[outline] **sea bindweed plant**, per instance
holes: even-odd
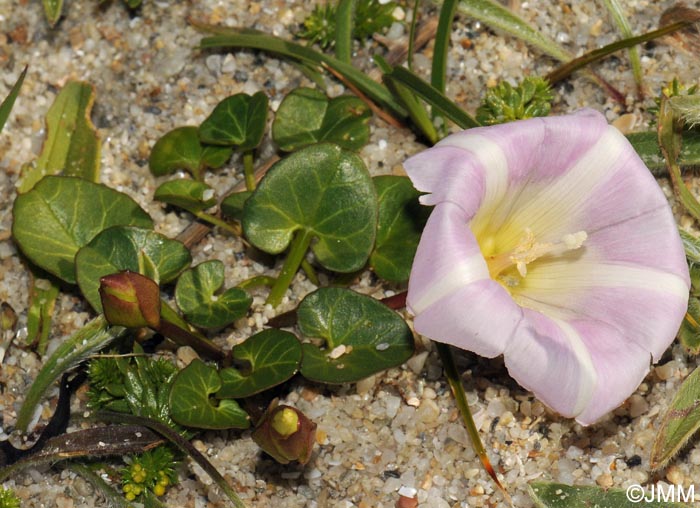
[[[417,189],[426,193],[421,203],[435,206],[423,233],[411,273],[407,301],[418,333],[489,357],[503,355],[510,374],[551,408],[584,424],[591,424],[622,403],[638,386],[648,371],[650,358],[657,361],[675,337],[687,307],[689,278],[685,255],[671,211],[661,189],[625,138],[596,111],[582,110],[567,116],[526,120],[499,126],[480,128],[456,134],[404,162],[407,172]]]

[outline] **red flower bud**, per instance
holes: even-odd
[[[113,274],[101,278],[99,291],[106,320],[111,324],[130,328],[149,327],[158,329],[160,322],[160,293],[158,285],[152,280],[135,272],[125,271]]]

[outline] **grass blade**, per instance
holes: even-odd
[[[64,341],[44,363],[39,373],[29,389],[18,415],[16,425],[17,429],[26,432],[36,408],[47,389],[64,373],[91,355],[97,352],[122,335],[126,330],[121,327],[110,327],[101,314]]]
[[[566,61],[571,59],[572,55],[553,40],[545,36],[538,30],[507,8],[492,0],[462,0],[458,6],[458,10],[492,27],[503,31],[530,44],[550,56],[560,61]]]
[[[19,92],[26,75],[28,69],[26,66],[13,86],[8,95],[0,105],[0,130],[1,132],[9,116]]]
[[[348,64],[351,64],[354,24],[354,18],[357,0],[340,0],[336,13],[335,51],[335,55],[338,60]]]
[[[632,47],[639,44],[652,40],[679,30],[693,24],[693,20],[683,20],[644,34],[615,42],[585,54],[566,63],[550,73],[547,78],[552,85],[568,76],[574,72],[619,50]]]
[[[404,85],[434,108],[440,111],[443,115],[463,129],[480,126],[480,124],[470,115],[460,108],[446,96],[438,91],[429,84],[412,72],[402,67],[394,67],[392,71],[384,76],[385,78],[393,80]]]
[[[387,108],[394,114],[401,118],[406,117],[407,113],[386,87],[372,80],[364,73],[351,65],[307,47],[253,30],[211,26],[197,24],[196,27],[214,35],[202,39],[199,46],[204,49],[217,48],[239,48],[256,49],[299,61],[308,65],[321,66],[326,65],[345,77],[350,82],[372,100]]]
[[[434,46],[431,74],[431,85],[441,93],[445,93],[446,87],[446,71],[448,54],[451,31],[453,20],[460,0],[445,0],[441,8]]]
[[[629,38],[633,36],[632,31],[626,16],[618,0],[602,0],[610,13],[619,30],[625,38]],[[631,66],[639,97],[643,97],[643,76],[639,54],[637,47],[630,47],[628,51]]]

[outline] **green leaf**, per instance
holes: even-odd
[[[244,398],[268,389],[289,379],[297,372],[302,356],[302,347],[296,336],[292,333],[276,329],[267,329],[248,338],[241,344],[233,348],[233,358],[248,365],[246,369],[225,368],[219,372],[222,382],[222,387],[217,393],[217,398]]]
[[[176,286],[175,297],[178,306],[184,314],[187,321],[196,326],[207,328],[220,328],[228,325],[237,319],[245,315],[252,302],[252,298],[242,289],[232,288],[220,294],[214,294],[224,285],[224,264],[218,260],[211,260],[202,263],[182,274],[179,278]]]
[[[603,0],[605,5],[618,28],[625,38],[630,38],[633,34],[628,19],[628,14],[624,12],[619,0]],[[639,53],[636,47],[631,47],[628,51],[630,62],[637,88],[640,93],[643,91],[643,75]]]
[[[13,107],[27,72],[27,67],[25,67],[6,98],[0,104],[0,130],[1,132],[8,118]]]
[[[649,496],[654,492],[646,493],[641,486],[626,490],[620,489],[605,489],[595,486],[571,486],[559,483],[533,482],[528,485],[529,494],[535,504],[536,508],[593,508],[597,507],[604,508],[688,508],[683,504],[672,502],[645,502],[640,504],[644,497]]]
[[[154,199],[181,208],[190,212],[194,213],[208,209],[216,204],[216,198],[213,189],[204,183],[187,179],[176,179],[161,184],[156,190],[154,194]]]
[[[668,462],[688,441],[700,427],[700,378],[700,369],[696,368],[683,382],[664,415],[656,434],[656,438],[652,448],[650,463],[652,469],[658,469],[664,467]]]
[[[179,170],[186,170],[198,180],[202,180],[202,171],[207,168],[216,169],[226,163],[232,154],[231,147],[208,146],[200,143],[198,127],[186,126],[171,130],[158,140],[153,147],[149,159],[149,166],[154,176],[161,176],[173,173]]]
[[[660,149],[658,139],[658,134],[653,131],[631,133],[626,136],[639,155],[647,166],[653,173],[658,175],[666,170],[666,164]],[[694,168],[700,167],[700,131],[694,130],[682,132],[682,144],[677,163],[684,172]]]
[[[26,344],[35,344],[37,352],[41,355],[45,353],[51,329],[51,322],[55,306],[56,300],[59,294],[59,288],[58,281],[52,278],[41,278],[34,272],[40,272],[35,268],[30,267],[32,274],[32,284],[30,290],[30,300],[29,307],[27,311],[27,333]],[[44,271],[40,273],[46,275]]]
[[[700,300],[695,297],[689,297],[687,313],[681,325],[678,337],[681,344],[687,349],[690,354],[697,355],[700,351]]]
[[[374,81],[362,71],[349,64],[310,48],[254,30],[206,25],[194,23],[196,27],[213,35],[202,39],[200,45],[201,49],[214,48],[228,48],[233,47],[257,49],[295,60],[312,67],[317,68],[325,65],[344,77],[372,100],[387,108],[400,117],[405,116],[406,112],[387,89],[382,85]]]
[[[234,146],[237,151],[251,150],[257,147],[261,141],[266,128],[268,108],[268,99],[264,92],[257,92],[252,96],[242,93],[228,97],[220,102],[214,109],[210,115],[199,127],[199,135],[201,142],[214,145]]]
[[[326,344],[320,348],[311,343],[303,343],[302,375],[311,380],[329,383],[341,383],[358,381],[384,369],[399,365],[412,356],[414,349],[413,336],[405,321],[397,314],[373,298],[340,288],[321,288],[307,296],[298,307],[298,325],[302,334],[309,338],[323,338]]]
[[[47,21],[51,27],[54,27],[60,18],[62,11],[63,4],[63,0],[42,0],[43,5]]]
[[[222,385],[220,376],[216,369],[205,364],[200,359],[196,359],[176,375],[170,394],[170,408],[172,419],[183,425],[192,427],[210,429],[248,428],[251,424],[247,413],[233,400],[225,400],[211,401],[210,396],[217,393]]]
[[[370,258],[370,265],[379,277],[390,281],[399,282],[407,280],[409,276],[413,260],[424,225],[430,212],[430,208],[420,205],[418,201],[420,194],[413,186],[411,182],[407,177],[386,175],[373,178],[378,197],[379,206],[377,232],[375,246]]]
[[[422,79],[416,74],[401,66],[396,66],[389,72],[384,74],[385,79],[394,81],[401,84],[421,98],[447,118],[463,129],[480,126],[480,123],[458,106],[444,94],[440,92]]]
[[[12,227],[13,237],[27,257],[38,266],[69,283],[76,283],[74,259],[79,249],[88,243],[103,229],[116,225],[130,225],[148,228],[153,226],[152,220],[129,196],[99,184],[92,183],[80,178],[70,177],[48,176],[43,179],[30,191],[17,197],[13,206],[14,221]]]
[[[221,212],[226,216],[239,221],[242,219],[245,203],[252,193],[251,191],[244,191],[240,192],[236,192],[229,195],[221,202]]]
[[[125,1],[127,5],[130,9],[135,9],[139,7],[141,5],[142,1],[143,0],[125,0]]]
[[[359,156],[330,144],[321,144],[308,147],[292,154],[273,166],[247,201],[244,209],[243,226],[247,237],[255,246],[269,253],[276,254],[286,250],[295,232],[302,231],[315,237],[317,241],[311,247],[321,265],[331,270],[339,272],[350,272],[360,269],[368,259],[375,237],[377,207],[375,190],[368,172]]]
[[[335,55],[338,60],[349,64],[351,61],[353,45],[353,37],[355,18],[355,13],[358,0],[339,0],[335,17]]]
[[[101,232],[78,252],[75,259],[77,281],[82,293],[95,310],[101,312],[101,303],[99,293],[100,277],[126,270],[137,272],[150,278],[160,284],[165,284],[175,279],[191,262],[191,254],[181,242],[166,237],[151,230],[134,227],[115,226]]]
[[[110,327],[102,316],[98,316],[61,343],[48,359],[44,360],[40,371],[26,395],[25,399],[17,417],[16,429],[25,432],[31,420],[37,406],[47,389],[65,372],[105,347],[125,332],[124,327]]]
[[[286,96],[278,108],[272,127],[272,136],[282,151],[294,151],[306,146],[323,141],[333,142],[348,150],[357,150],[366,144],[369,138],[369,128],[367,124],[371,115],[369,107],[357,97],[343,96],[330,99],[323,93],[314,89],[301,87],[296,89]]]
[[[700,219],[700,203],[690,191],[682,178],[681,171],[678,161],[682,147],[683,120],[669,105],[668,98],[662,97],[659,108],[657,129],[660,148],[666,162],[674,191],[682,206],[696,219]]]
[[[571,54],[560,46],[553,40],[545,36],[542,31],[530,25],[511,10],[493,0],[461,0],[458,6],[459,11],[482,22],[490,27],[498,29],[524,41],[540,50],[546,54],[560,61],[566,61],[572,58]]]
[[[88,82],[70,81],[61,90],[55,99],[46,116],[46,136],[39,159],[22,167],[21,183],[18,188],[20,193],[27,192],[46,175],[55,175],[61,173],[66,176],[77,176],[93,182],[98,182],[99,172],[101,141],[90,119],[90,114],[94,100],[94,89]]]

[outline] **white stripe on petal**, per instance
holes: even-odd
[[[529,268],[528,274],[517,293],[526,296],[554,294],[600,287],[631,288],[650,289],[683,298],[687,296],[688,286],[685,280],[674,274],[657,270],[650,267],[643,267],[620,264],[608,264],[591,260],[579,259],[574,261],[556,260],[548,262],[533,263]]]
[[[484,169],[485,193],[479,209],[472,221],[472,228],[477,237],[480,233],[478,225],[484,219],[489,217],[497,207],[501,206],[501,202],[508,191],[509,183],[509,168],[506,155],[501,147],[495,142],[484,136],[473,134],[449,137],[438,145],[445,145],[454,146],[468,151],[477,159]]]
[[[563,331],[570,343],[575,356],[578,360],[581,367],[581,372],[580,389],[573,412],[576,415],[580,414],[590,402],[597,383],[597,373],[588,349],[579,335],[569,324],[560,320],[552,319]]]
[[[454,265],[442,273],[440,279],[435,281],[416,297],[416,292],[413,293],[413,298],[411,302],[411,308],[414,313],[420,313],[441,299],[476,281],[490,278],[486,264],[480,253],[462,259],[459,263]]]
[[[513,190],[513,203],[508,207],[513,211],[499,229],[499,236],[517,238],[521,237],[524,226],[530,228],[541,241],[555,241],[576,229],[576,225],[581,222],[578,214],[585,209],[589,197],[595,188],[604,184],[612,175],[611,169],[615,167],[615,161],[629,150],[626,140],[613,128],[609,128],[600,138],[571,168],[555,181],[538,183],[526,183],[522,189]]]

